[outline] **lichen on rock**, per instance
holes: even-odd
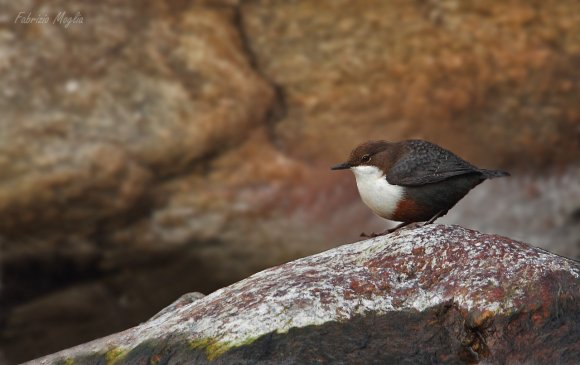
[[[308,363],[318,359],[378,359],[396,361],[407,358],[421,364],[429,359],[454,363],[485,361],[494,362],[509,362],[572,363],[580,358],[570,352],[580,340],[577,321],[580,316],[580,267],[579,263],[504,237],[483,234],[456,226],[430,225],[400,230],[392,234],[347,245],[268,269],[197,300],[179,301],[149,321],[127,331],[37,360],[41,364],[52,364],[59,359],[92,354],[123,354],[116,362],[151,359],[152,353],[165,358],[194,359],[199,363],[213,362],[223,364],[240,361],[299,363]],[[352,341],[359,343],[354,351]],[[308,345],[317,340],[318,346]]]

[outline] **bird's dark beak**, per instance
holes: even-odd
[[[331,170],[339,170],[344,169],[348,169],[352,166],[348,163],[347,162],[339,164],[331,167]]]

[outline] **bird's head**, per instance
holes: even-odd
[[[351,169],[361,166],[371,166],[378,167],[382,169],[387,166],[390,166],[390,162],[392,155],[393,147],[396,144],[380,140],[382,141],[368,141],[360,145],[353,149],[347,161],[333,166],[331,168],[332,170]]]

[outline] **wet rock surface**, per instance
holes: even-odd
[[[416,228],[407,228],[390,235],[347,245],[263,271],[202,298],[196,295],[180,300],[149,321],[129,330],[34,361],[38,364],[82,363],[91,364],[114,359],[117,364],[143,362],[248,363],[386,363],[496,363],[573,364],[579,361],[580,326],[580,263],[500,236],[483,234],[456,226],[430,225]]]
[[[580,24],[572,15],[579,12],[577,1],[544,2],[540,4],[491,2],[481,5],[387,1],[378,4],[308,1],[286,3],[269,1],[123,2],[106,1],[77,3],[50,1],[0,2],[0,330],[0,349],[13,364],[134,326],[188,291],[208,293],[269,267],[356,240],[360,232],[384,230],[385,222],[374,217],[357,196],[352,175],[329,173],[328,166],[343,160],[349,150],[364,139],[425,138],[441,144],[482,167],[503,168],[512,172],[512,182],[489,182],[477,188],[444,221],[502,234],[548,248],[571,257],[580,257],[578,169],[579,74]],[[54,16],[61,11],[82,13],[86,22],[65,28],[57,24],[15,24],[18,12],[29,11]]]

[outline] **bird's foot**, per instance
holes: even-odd
[[[413,222],[408,222],[406,223],[404,222],[392,228],[387,229],[379,233],[375,233],[367,234],[363,232],[360,236],[366,238],[372,238],[381,236],[392,233],[405,226]]]
[[[360,237],[367,238],[372,238],[382,236],[393,232],[395,230],[393,229],[388,229],[379,233],[374,233],[374,232],[369,234],[365,233],[364,232],[360,234]]]

